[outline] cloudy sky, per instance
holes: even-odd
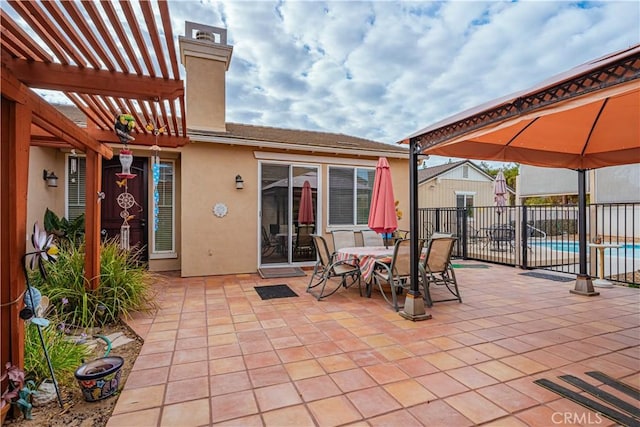
[[[342,133],[388,143],[394,143],[422,128],[466,109],[528,87],[577,65],[640,42],[640,8],[637,1],[576,2],[570,1],[527,1],[505,2],[460,1],[444,2],[350,1],[251,1],[175,0],[169,2],[174,36],[183,35],[186,21],[226,28],[233,53],[230,69],[227,73],[227,120],[231,122]]]
[[[434,2],[358,1],[171,1],[174,33],[184,34],[184,20],[226,28],[234,52],[227,76],[227,120],[233,122],[344,133],[383,142],[393,143],[422,128],[468,108],[531,86],[553,75],[590,60],[640,42],[640,8],[636,1],[579,2],[557,1],[490,2],[472,1]]]

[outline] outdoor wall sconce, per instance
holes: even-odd
[[[241,176],[239,175],[237,175],[235,179],[235,183],[236,189],[243,189],[244,187],[244,182]]]
[[[48,187],[58,187],[58,183],[57,182],[58,178],[53,171],[47,172],[46,168],[44,171],[43,169],[43,178],[46,182]]]

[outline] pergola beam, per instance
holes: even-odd
[[[150,100],[163,99],[175,99],[184,95],[183,81],[177,80],[171,80],[146,76],[71,66],[54,63],[35,62],[16,58],[12,58],[7,55],[3,59],[3,63],[29,87],[34,88],[74,92],[86,94],[134,99],[146,99]]]
[[[6,68],[2,67],[1,79],[2,87],[2,94],[21,104],[28,104],[33,112],[34,117],[32,121],[53,135],[59,137],[76,147],[83,150],[88,148],[109,159],[114,155],[112,149],[102,144],[98,141],[90,136],[69,119],[45,101],[34,92],[23,84]]]
[[[139,134],[135,135],[135,141],[132,141],[130,145],[133,149],[136,146],[148,146],[157,145],[161,147],[171,148],[175,148],[183,146],[189,142],[189,138],[184,137],[163,135],[157,137],[157,142],[155,136],[151,134]],[[86,131],[88,135],[102,142],[115,143],[119,144],[121,142],[114,131],[109,131],[97,129],[96,128],[92,129],[87,128]]]

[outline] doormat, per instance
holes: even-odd
[[[452,264],[452,267],[457,269],[464,268],[481,269],[485,269],[489,268],[489,266],[484,264]]]
[[[536,272],[527,272],[525,273],[520,273],[520,275],[522,275],[530,277],[546,279],[555,281],[560,282],[570,282],[575,281],[575,278],[568,277],[551,274],[542,273]]]
[[[298,297],[298,296],[288,285],[284,284],[278,284],[280,285],[258,286],[254,287],[254,288],[263,301],[264,300],[279,298]]]
[[[306,275],[302,269],[298,267],[274,267],[270,268],[262,268],[258,269],[259,274],[263,279],[276,278],[299,277]]]

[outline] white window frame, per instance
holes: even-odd
[[[353,224],[331,224],[330,222],[331,212],[330,197],[327,197],[327,231],[350,229],[357,231],[358,230],[369,229],[368,224],[356,224],[357,218],[357,170],[361,169],[368,170],[373,170],[375,174],[375,166],[371,167],[367,166],[355,166],[351,164],[333,164],[327,166],[327,170],[326,185],[329,193],[331,191],[330,182],[331,168],[352,169],[353,173]]]
[[[79,170],[79,163],[81,159],[85,161],[85,170],[86,168],[86,155],[74,155],[70,153],[65,154],[64,173],[64,217],[69,219],[69,184],[71,181],[71,177],[69,173],[71,158],[76,158],[78,162],[77,166]],[[86,213],[86,193],[85,195],[85,201],[84,208],[83,212]]]
[[[169,159],[160,159],[160,163],[170,163],[173,171],[171,208],[172,230],[171,240],[172,242],[172,249],[164,251],[157,251],[155,247],[156,232],[154,224],[155,224],[155,210],[153,207],[153,177],[150,181],[151,188],[150,195],[152,209],[151,210],[151,246],[149,249],[149,259],[164,259],[177,258],[176,245],[176,171],[175,160]],[[150,170],[150,175],[153,176],[153,170]]]

